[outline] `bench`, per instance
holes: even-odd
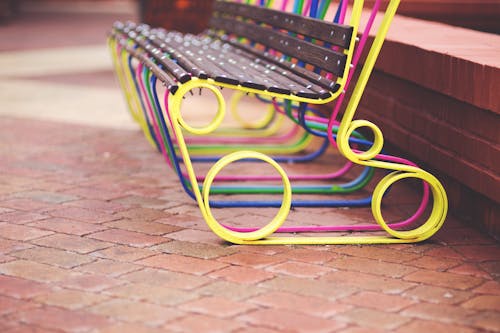
[[[370,201],[374,218],[378,225],[365,227],[358,230],[384,229],[389,236],[347,237],[343,236],[315,237],[269,237],[275,232],[316,231],[315,227],[281,228],[293,204],[290,180],[281,166],[269,156],[255,151],[239,150],[224,156],[214,164],[204,177],[195,174],[185,133],[200,136],[208,135],[218,128],[225,115],[225,100],[220,90],[226,88],[263,97],[274,103],[279,100],[303,106],[309,104],[325,104],[337,99],[341,102],[345,96],[344,89],[352,76],[351,67],[355,61],[356,38],[364,1],[353,0],[349,24],[337,24],[273,9],[234,2],[216,0],[209,29],[201,35],[183,34],[131,23],[115,23],[110,38],[110,44],[121,83],[133,114],[138,119],[147,135],[167,157],[167,161],[175,167],[183,185],[196,201],[208,225],[217,235],[230,242],[242,244],[297,244],[396,243],[421,241],[430,237],[440,228],[446,216],[447,200],[443,187],[435,177],[406,160],[381,154],[383,143],[382,134],[377,126],[365,120],[353,120],[355,112],[399,1],[391,0],[347,105],[335,137],[332,128],[333,120],[328,121],[328,128],[324,130],[325,137],[349,160],[356,164],[393,171],[379,182]],[[213,216],[209,198],[213,183],[219,172],[229,164],[242,160],[261,160],[276,169],[283,184],[280,192],[283,196],[277,215],[270,223],[261,229],[241,228],[230,228],[219,223]],[[414,216],[401,223],[391,224],[386,222],[381,214],[382,198],[393,183],[406,178],[415,178],[424,182],[424,191],[422,202]],[[216,97],[218,104],[217,114],[209,124],[202,127],[191,127],[181,116],[182,103],[187,94],[201,88],[210,90]],[[351,145],[352,133],[364,126],[373,132],[374,141],[359,151]],[[429,218],[413,230],[406,230],[408,224],[421,215],[430,197],[432,193],[433,205]],[[164,106],[159,102],[155,80],[160,80],[165,87]],[[187,171],[183,176],[178,164],[177,152]],[[346,227],[335,226],[321,231],[352,230]],[[139,64],[135,66],[130,62],[133,57]],[[303,112],[301,124],[306,125]]]

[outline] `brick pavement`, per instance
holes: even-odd
[[[441,231],[432,239],[421,244],[384,246],[236,246],[222,242],[208,230],[193,202],[178,190],[178,182],[159,155],[147,144],[139,130],[113,126],[112,120],[94,124],[58,116],[65,111],[52,104],[53,95],[34,97],[39,105],[56,114],[50,121],[33,115],[16,116],[16,110],[3,111],[0,123],[0,332],[20,332],[305,332],[500,332],[500,248],[495,241],[450,216]],[[85,79],[101,82],[103,88],[118,94],[110,68],[97,74],[90,68],[76,73],[67,73],[54,82],[51,72],[9,83],[22,87],[25,82],[48,89],[57,89],[62,81],[69,88],[77,86],[87,98],[76,101],[89,108],[96,93]],[[290,219],[296,223],[305,217],[326,215],[341,220],[364,221],[365,211],[297,210]],[[243,220],[269,216],[273,212],[265,210],[257,215],[236,212]],[[402,206],[414,191],[405,187],[399,199]],[[2,95],[2,101],[16,107],[8,95]],[[125,112],[121,106],[108,112]]]

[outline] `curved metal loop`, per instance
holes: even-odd
[[[440,182],[431,174],[422,170],[414,172],[403,172],[395,171],[385,176],[377,185],[374,191],[372,199],[372,213],[377,223],[388,233],[392,236],[403,240],[414,241],[422,241],[432,236],[441,227],[445,220],[448,207],[447,197],[444,189]],[[384,219],[381,212],[382,200],[387,190],[396,182],[406,178],[415,178],[420,179],[429,185],[433,196],[433,207],[429,217],[422,225],[415,229],[409,230],[399,231],[391,228]]]
[[[345,156],[352,161],[365,161],[374,159],[378,155],[380,154],[383,148],[384,141],[382,132],[378,126],[371,122],[366,120],[353,120],[350,124],[345,133],[347,140],[341,140],[339,146],[342,145],[342,150]],[[367,127],[372,131],[373,135],[373,142],[370,148],[365,151],[361,151],[353,149],[349,144],[350,139],[353,132],[362,127]]]
[[[208,225],[212,230],[216,234],[227,241],[234,243],[241,243],[245,241],[251,241],[266,238],[277,230],[285,221],[289,213],[291,206],[292,191],[290,182],[285,171],[281,167],[281,166],[268,156],[258,152],[252,151],[239,151],[227,155],[222,158],[216,163],[212,167],[207,174],[203,184],[202,195],[206,221]],[[218,173],[225,167],[231,163],[243,159],[258,159],[269,164],[277,170],[281,177],[283,184],[283,200],[278,212],[271,222],[265,226],[256,230],[248,232],[242,232],[231,230],[222,225],[216,220],[211,211],[209,198],[210,194],[210,190],[213,182]]]
[[[182,117],[181,110],[182,105],[172,109],[172,112],[177,112],[176,118],[181,127],[192,134],[201,135],[209,134],[218,128],[225,116],[226,108],[225,100],[221,92],[216,86],[196,80],[191,80],[179,86],[179,88],[175,94],[176,100],[179,101],[190,91],[195,88],[204,88],[210,90],[216,97],[218,104],[218,109],[213,119],[206,125],[202,127],[194,127],[188,124]]]
[[[254,122],[250,122],[242,117],[239,112],[239,105],[243,97],[247,95],[242,91],[237,91],[231,96],[230,103],[230,111],[235,120],[236,120],[241,124],[243,128],[248,129],[263,129],[267,127],[272,122],[275,117],[276,113],[272,105],[268,106],[267,111],[262,118]],[[250,94],[253,96],[256,94]]]

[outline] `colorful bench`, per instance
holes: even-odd
[[[390,1],[369,52],[339,122],[337,118],[348,86],[367,40],[368,34],[381,2],[377,0],[358,43],[358,31],[363,10],[363,0],[353,0],[348,24],[332,23],[316,18],[324,16],[331,1],[310,1],[305,4],[313,18],[284,11],[287,1],[282,2],[282,10],[228,1],[216,1],[209,31],[195,36],[141,25],[116,23],[110,35],[109,43],[120,82],[132,114],[141,125],[149,141],[162,152],[179,177],[184,188],[197,202],[201,212],[209,227],[224,240],[239,244],[338,244],[418,242],[430,237],[443,225],[447,211],[447,198],[443,187],[436,178],[407,160],[382,154],[383,137],[379,127],[365,120],[354,120],[354,115],[399,1]],[[322,137],[350,161],[346,165],[362,165],[367,167],[359,180],[331,187],[329,193],[342,193],[363,186],[374,168],[390,171],[376,186],[370,199],[323,200],[299,201],[291,199],[295,193],[321,193],[321,186],[291,186],[291,181],[302,177],[288,176],[279,163],[287,158],[267,156],[268,152],[279,153],[280,144],[270,151],[265,143],[276,138],[267,134],[268,120],[259,126],[233,133],[231,139],[245,137],[247,132],[264,134],[261,142],[258,137],[249,145],[230,144],[227,134],[216,136],[226,115],[226,103],[222,88],[238,91],[237,99],[243,94],[252,94],[313,135]],[[370,205],[376,223],[351,226],[282,226],[292,207],[337,207]],[[406,220],[389,223],[382,216],[382,199],[395,182],[409,178],[421,180],[423,184],[422,198],[416,213]],[[244,175],[222,176],[217,175],[230,164],[249,161],[269,163],[278,173],[282,186],[212,186],[215,180],[252,180]],[[278,213],[271,222],[261,228],[229,227],[218,222],[212,212],[212,207],[279,207]],[[193,127],[185,120],[181,112],[183,100],[201,89],[210,91],[216,98],[218,105],[217,113],[208,125]],[[274,193],[282,196],[281,200],[243,202],[239,201],[217,202],[209,199],[211,193]],[[300,236],[294,234],[280,237],[279,233],[347,231],[366,231],[383,230],[387,235],[371,234],[364,236]],[[196,157],[196,146],[212,147],[217,140],[224,143],[217,151],[225,156]],[[338,103],[329,117],[317,113],[312,106],[333,102]],[[207,162],[216,161],[205,175],[197,175],[193,166],[197,160]],[[340,1],[335,20],[341,22],[347,11],[347,1]],[[421,217],[431,198],[433,206],[424,221],[415,227],[413,223]],[[357,132],[361,129],[370,130],[374,139],[370,143]],[[293,3],[295,12],[301,12],[304,2],[298,0]],[[158,79],[164,87],[159,89]],[[163,93],[163,105],[159,93]]]

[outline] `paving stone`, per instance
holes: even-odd
[[[189,229],[186,229],[175,232],[169,233],[167,237],[173,239],[180,241],[197,242],[201,243],[214,244],[218,244],[221,242],[219,237],[210,231],[206,231]]]
[[[48,203],[58,204],[78,199],[78,197],[76,196],[55,192],[43,191],[28,191],[26,192],[21,192],[16,194],[16,197],[21,198],[31,199],[33,200],[40,201]]]
[[[139,219],[123,219],[103,224],[108,227],[113,228],[127,230],[131,231],[138,232],[150,235],[163,235],[168,234],[168,238],[173,238],[169,236],[175,232],[182,229],[182,228],[175,226],[159,223],[153,222],[143,221]]]
[[[230,266],[210,273],[209,276],[215,278],[221,278],[228,281],[237,283],[246,284],[255,284],[263,281],[268,280],[274,277],[274,273],[258,270],[250,267],[236,266]]]
[[[354,295],[341,299],[341,302],[355,306],[363,307],[382,311],[387,312],[397,312],[417,302],[409,298],[404,297],[397,295],[388,295],[383,293],[377,292],[365,291]]]
[[[398,294],[416,285],[411,282],[404,281],[400,279],[391,278],[383,276],[376,275],[357,272],[337,271],[324,275],[321,279],[335,284],[339,287],[348,286],[358,289],[364,290],[379,291],[390,294]]]
[[[122,245],[114,245],[112,246],[107,246],[103,247],[104,249],[93,252],[92,255],[101,258],[119,261],[127,262],[131,262],[148,257],[158,254],[152,250]],[[99,244],[112,244],[99,241],[95,240],[90,240],[96,242]]]
[[[47,285],[32,280],[20,278],[4,275],[0,275],[0,291],[1,295],[17,298],[31,298],[37,295],[42,294],[46,292],[51,289]]]
[[[33,245],[25,242],[0,238],[0,253],[7,254],[13,251],[23,250],[24,249],[33,247]]]
[[[94,251],[104,249],[113,246],[113,244],[85,237],[71,235],[59,234],[55,234],[50,236],[31,241],[35,244],[48,247],[52,247],[75,252],[82,254],[87,254]]]
[[[444,333],[452,332],[461,333],[472,333],[477,331],[472,328],[466,326],[462,326],[450,324],[445,324],[437,322],[431,321],[417,320],[416,320],[404,325],[395,330],[395,332],[400,333],[419,333],[423,332]]]
[[[478,262],[491,261],[493,260],[498,261],[500,257],[500,247],[497,245],[463,245],[453,247],[466,258]]]
[[[63,268],[70,269],[95,260],[93,258],[79,254],[57,249],[41,247],[32,248],[11,253],[13,256],[20,259],[30,260],[36,262],[57,266]]]
[[[481,330],[491,331],[496,332],[500,332],[500,317],[497,311],[481,311],[481,312],[469,318],[469,320],[473,326]]]
[[[500,282],[496,281],[489,281],[472,290],[476,293],[481,293],[495,295],[500,295]]]
[[[94,261],[90,263],[81,265],[78,267],[78,271],[83,272],[100,275],[105,275],[113,277],[119,276],[123,274],[142,269],[142,266],[137,265],[130,263],[116,261],[105,259],[100,259],[93,257]]]
[[[492,277],[490,274],[481,268],[476,264],[465,263],[454,267],[447,270],[448,272],[453,273],[467,275],[473,276],[484,279],[491,279]]]
[[[159,328],[152,327],[145,324],[135,323],[115,323],[108,326],[100,329],[99,332],[102,333],[162,333],[166,332],[163,329]]]
[[[386,330],[374,328],[372,327],[348,326],[350,327],[343,329],[342,329],[337,332],[344,333],[381,333],[386,332]]]
[[[395,249],[386,248],[377,246],[363,245],[365,246],[353,246],[335,247],[335,250],[339,253],[341,253],[357,257],[368,258],[384,262],[400,263],[411,262],[416,259],[420,257],[418,254],[401,252]]]
[[[227,281],[223,281],[217,280],[217,281],[207,284],[197,290],[199,295],[217,297],[221,297],[236,301],[240,301],[259,294],[266,292],[266,290],[255,285],[241,284]]]
[[[393,278],[400,278],[408,274],[408,273],[416,271],[418,269],[407,265],[396,263],[381,262],[381,261],[371,259],[348,256],[343,256],[338,258],[334,259],[327,263],[327,265],[337,269],[354,271],[357,272],[368,273],[385,276]]]
[[[230,321],[203,315],[190,315],[183,318],[174,321],[164,326],[163,325],[163,329],[169,332],[192,332],[221,333],[232,332],[244,325],[235,321]]]
[[[121,211],[125,210],[129,207],[109,201],[93,199],[80,199],[78,200],[73,200],[65,203],[66,207],[67,206],[77,207],[92,210],[103,211],[112,214]]]
[[[172,306],[189,301],[198,297],[195,293],[188,291],[177,289],[164,285],[155,285],[143,283],[130,283],[110,288],[105,291],[105,294],[121,298],[124,298],[135,301],[145,302],[162,305]]]
[[[496,311],[500,313],[500,295],[481,295],[473,298],[462,304],[462,307],[469,309],[480,310],[487,310]]]
[[[64,207],[64,206],[48,212],[46,213],[53,217],[58,217],[78,220],[83,222],[92,223],[98,224],[115,220],[120,219],[117,215],[101,211],[88,209],[77,207]]]
[[[439,272],[427,270],[422,270],[410,274],[404,277],[404,280],[421,283],[427,284],[432,286],[436,286],[445,287],[452,286],[456,289],[463,290],[471,288],[477,286],[482,283],[482,279],[473,277],[456,274],[445,272]]]
[[[465,259],[464,258],[464,256],[458,252],[454,248],[448,247],[437,247],[425,252],[428,256],[434,257],[447,258],[461,260]]]
[[[299,312],[312,316],[317,316],[325,318],[333,317],[338,314],[351,309],[352,305],[343,304],[339,302],[334,302],[323,298],[308,296],[297,295],[289,292],[277,292],[271,291],[257,296],[249,300],[249,302],[257,304],[264,307],[281,309]],[[348,299],[351,297],[345,297]]]
[[[32,309],[40,305],[32,301],[20,300],[15,298],[3,296],[4,295],[0,295],[0,316],[4,316],[8,314],[13,312],[17,312],[25,310]]]
[[[287,251],[282,254],[282,257],[287,258],[293,261],[298,261],[313,264],[323,264],[333,259],[334,258],[338,257],[338,254],[327,250],[322,250],[306,248],[294,248],[293,250]]]
[[[16,259],[16,258],[12,256],[6,255],[0,253],[0,263],[2,263],[12,261]]]
[[[124,197],[112,200],[114,202],[119,203],[123,205],[134,205],[139,206],[143,208],[158,209],[165,209],[169,207],[168,201],[154,198],[149,198],[144,196],[134,195],[129,195]]]
[[[469,291],[463,291],[449,288],[437,287],[426,285],[419,285],[414,288],[404,291],[403,296],[411,298],[418,301],[422,301],[439,304],[457,304],[462,302],[475,296]]]
[[[59,282],[63,280],[67,277],[70,272],[68,270],[31,261],[25,260],[16,260],[1,264],[0,265],[0,273],[13,276],[32,280],[40,282]]]
[[[177,310],[167,307],[142,302],[138,302],[122,299],[112,299],[91,307],[87,309],[93,313],[106,316],[118,318],[121,320],[128,322],[142,323],[146,322],[150,325],[158,326],[179,317],[183,314]]]
[[[256,325],[264,326],[283,331],[308,332],[329,332],[336,330],[346,325],[344,323],[336,320],[329,320],[302,314],[294,311],[274,309],[260,309],[239,317],[240,320]]]
[[[59,290],[55,290],[49,293],[45,293],[34,298],[33,301],[45,304],[64,308],[72,310],[79,309],[101,302],[109,298],[104,295],[86,291],[71,290],[65,289],[61,289]]]
[[[105,230],[107,227],[105,226],[82,222],[75,220],[68,219],[62,218],[49,218],[41,221],[31,222],[28,226],[34,227],[40,229],[53,231],[57,233],[62,233],[76,235],[81,236],[99,231]]]
[[[207,315],[214,317],[224,318],[233,317],[240,314],[247,312],[256,308],[256,306],[252,305],[247,302],[240,302],[231,300],[221,297],[205,297],[197,300],[190,301],[179,306],[180,309],[186,312],[197,313]]]
[[[278,333],[279,331],[277,330],[263,327],[259,327],[251,325],[247,325],[249,326],[242,328],[235,331],[235,333]]]
[[[271,280],[265,281],[258,286],[271,290],[284,291],[300,295],[326,298],[331,300],[335,300],[353,294],[356,290],[353,286],[340,285],[327,281],[322,280],[308,279],[285,276],[278,276]]]
[[[158,209],[145,208],[139,207],[135,207],[124,211],[122,211],[118,214],[122,217],[131,219],[132,220],[137,220],[149,222],[157,220],[161,218],[167,218],[171,215],[163,211]]]
[[[332,270],[332,269],[318,265],[311,264],[300,262],[287,261],[287,262],[277,264],[273,266],[267,267],[266,270],[270,272],[293,276],[297,277],[308,278],[313,278],[318,277],[324,275]]]
[[[500,278],[500,260],[496,261],[493,261],[483,262],[477,265],[481,268],[481,269],[487,272],[493,277],[496,279]]]
[[[187,257],[174,254],[160,254],[144,259],[135,262],[142,265],[174,271],[198,275],[202,275],[222,268],[228,265],[209,259],[202,259],[191,257]]]
[[[135,247],[146,247],[154,245],[168,241],[168,240],[162,237],[158,236],[148,235],[148,234],[118,229],[109,229],[104,231],[93,233],[89,237],[103,241],[108,242]]]
[[[279,256],[264,255],[256,253],[243,252],[239,252],[232,255],[220,258],[219,261],[227,263],[236,265],[247,266],[259,269],[275,264],[280,263],[286,260],[286,258]],[[237,251],[235,247],[229,247],[233,252]]]
[[[440,271],[444,271],[456,266],[462,262],[457,259],[444,258],[437,256],[423,256],[419,258],[412,261],[412,266],[427,269]]]
[[[232,254],[238,251],[233,247],[216,245],[204,243],[191,242],[183,241],[177,241],[175,240],[170,242],[164,243],[151,247],[151,249],[157,251],[166,253],[182,255],[186,256],[195,257],[203,259],[209,259],[220,258],[220,261],[225,262],[224,257]]]
[[[66,288],[70,289],[74,289],[82,291],[100,292],[109,288],[124,284],[125,282],[109,276],[104,275],[88,274],[75,274],[66,278],[60,282],[60,285]]]
[[[430,320],[445,323],[453,324],[457,323],[462,324],[467,324],[467,318],[477,313],[476,311],[459,307],[458,306],[441,304],[419,303],[420,304],[415,304],[405,309],[401,313],[405,316],[409,316],[426,320]]]
[[[78,311],[73,311],[50,306],[46,306],[32,310],[22,312],[18,314],[19,318],[25,323],[43,328],[73,332],[84,331],[88,331],[94,329],[98,329],[109,324],[108,319],[101,315]]]
[[[123,193],[119,191],[108,190],[100,188],[81,186],[75,187],[64,190],[63,193],[76,196],[82,198],[102,200],[110,200],[118,198],[123,196]]]
[[[209,283],[213,280],[207,277],[194,275],[178,272],[167,271],[159,269],[150,268],[146,268],[141,270],[122,275],[120,279],[132,282],[141,283],[145,283],[154,286],[161,286],[169,288],[174,288],[188,290],[193,290]]]
[[[26,224],[35,221],[47,219],[49,217],[48,215],[31,212],[18,211],[15,211],[6,213],[0,215],[0,221],[5,222],[9,222],[15,224]]]
[[[52,232],[31,227],[20,225],[13,224],[2,222],[0,222],[0,235],[5,238],[13,240],[25,241],[34,239],[38,238],[52,234]]]
[[[344,312],[336,316],[337,320],[344,322],[351,323],[358,325],[377,329],[390,330],[394,329],[410,321],[410,318],[406,318],[397,314],[371,309],[363,308],[357,308]]]

